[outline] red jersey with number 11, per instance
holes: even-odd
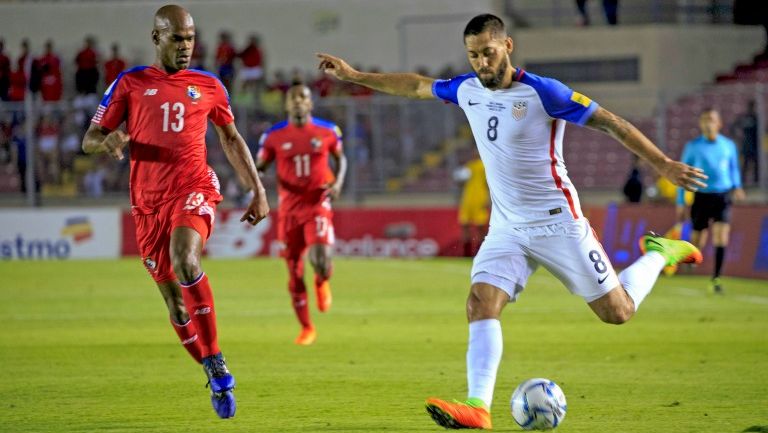
[[[284,121],[275,125],[264,133],[260,140],[259,158],[267,162],[276,162],[280,210],[284,212],[294,210],[305,209],[320,205],[327,199],[327,189],[335,180],[329,165],[329,153],[340,153],[342,149],[341,130],[333,123],[316,118],[311,118],[307,124],[300,126]]]
[[[117,129],[125,120],[127,132],[130,136],[130,193],[133,212],[141,214],[154,213],[159,205],[180,196],[203,189],[208,190],[215,188],[218,194],[218,180],[207,164],[207,154],[205,140],[208,119],[218,126],[223,126],[234,121],[229,104],[229,97],[224,87],[215,75],[202,71],[187,69],[170,74],[154,66],[140,66],[121,73],[106,91],[92,122],[110,130]]]

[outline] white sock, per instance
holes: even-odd
[[[618,276],[620,282],[628,294],[634,301],[635,311],[638,309],[640,304],[652,289],[660,273],[666,264],[666,259],[659,253],[655,251],[650,251],[641,257],[630,266],[621,272]]]
[[[492,402],[497,370],[502,356],[503,344],[501,327],[499,319],[486,319],[469,323],[469,341],[467,353],[468,398],[480,398],[490,408]]]

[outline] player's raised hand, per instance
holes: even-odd
[[[331,75],[340,80],[348,81],[353,73],[358,72],[342,59],[325,53],[316,53],[316,55],[320,60],[318,67],[318,69],[327,74]]]
[[[702,181],[707,179],[708,177],[700,168],[693,167],[679,161],[669,160],[661,170],[661,174],[668,179],[674,184],[694,192],[708,185]]]
[[[241,222],[246,221],[251,225],[255,225],[262,220],[268,215],[270,209],[265,194],[263,193],[254,195],[248,207],[240,220]]]
[[[106,149],[106,152],[110,154],[114,158],[118,160],[124,159],[123,149],[129,144],[130,136],[125,132],[119,129],[116,129],[108,134],[102,143]]]

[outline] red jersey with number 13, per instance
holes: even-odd
[[[327,197],[327,189],[335,180],[329,165],[329,153],[340,153],[342,149],[341,131],[335,124],[321,119],[311,117],[307,124],[300,126],[284,121],[275,125],[263,134],[260,140],[259,158],[267,162],[275,161],[277,175],[280,210],[284,212],[309,208],[323,204]]]
[[[198,190],[220,189],[214,172],[207,166],[207,153],[205,139],[208,118],[220,127],[234,121],[229,104],[229,97],[224,87],[215,75],[197,70],[187,69],[170,74],[154,66],[140,66],[121,73],[106,91],[92,122],[110,130],[117,129],[125,120],[127,132],[130,136],[130,193],[133,212],[140,214],[153,213],[163,203]]]

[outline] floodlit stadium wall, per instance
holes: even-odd
[[[25,209],[6,209],[0,212],[0,257],[5,260],[112,258],[138,255],[133,219],[130,213],[118,209],[92,208],[53,208],[45,210]],[[339,209],[335,211],[336,254],[343,256],[402,258],[419,258],[439,256],[457,256],[461,254],[460,232],[455,208],[434,208],[366,209]],[[626,267],[640,255],[636,239],[649,230],[664,233],[675,224],[674,207],[649,205],[627,206],[611,205],[606,207],[585,207],[585,214],[600,237],[603,246],[617,268]],[[757,206],[738,206],[733,208],[731,241],[726,256],[726,275],[768,279],[768,205]],[[282,248],[276,237],[276,211],[255,227],[240,222],[241,210],[224,208],[218,212],[214,231],[207,245],[206,254],[212,258],[235,257],[277,256]],[[696,272],[706,274],[711,268],[712,251],[710,246],[704,252],[705,262]]]

